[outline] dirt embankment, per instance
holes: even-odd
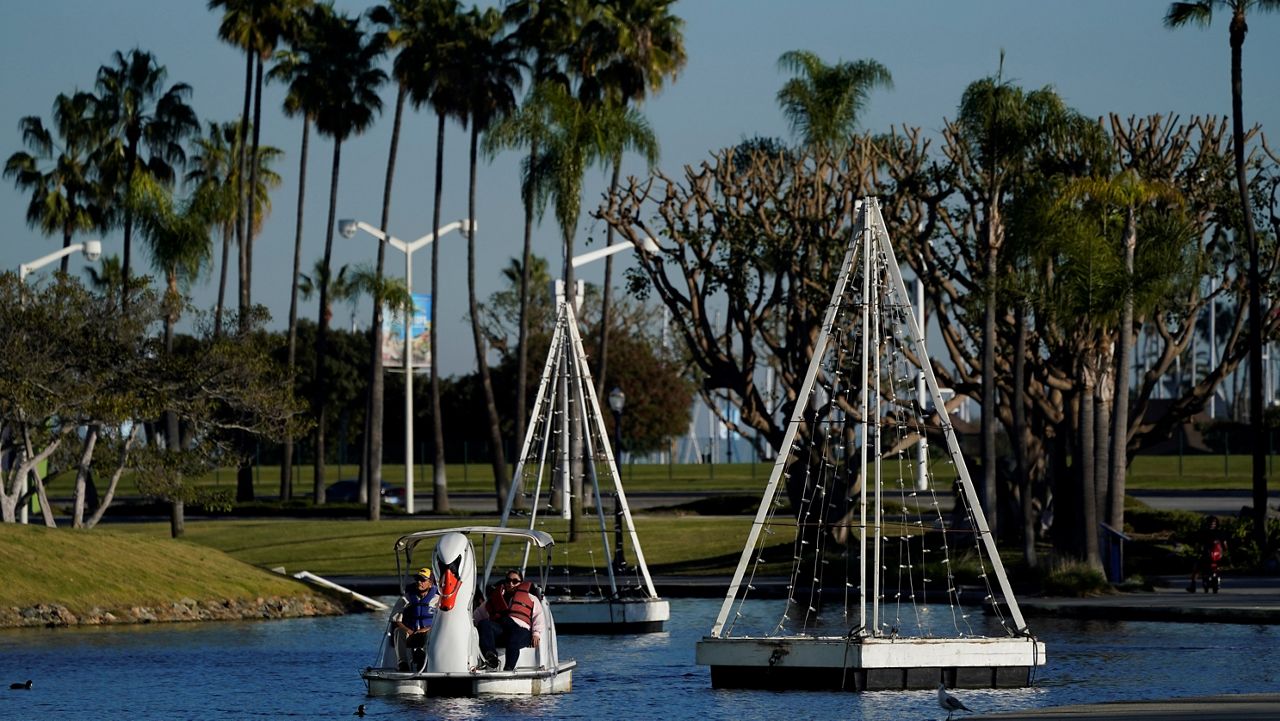
[[[110,609],[92,608],[82,613],[76,613],[61,604],[39,604],[27,607],[0,607],[0,628],[31,627],[57,627],[231,620],[276,619],[337,615],[347,612],[342,604],[334,599],[319,595],[303,595],[291,597],[271,596],[252,599],[210,599],[200,600],[185,598],[167,605],[137,606]]]

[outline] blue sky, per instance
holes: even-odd
[[[872,131],[906,123],[936,134],[969,82],[995,72],[1000,51],[1006,52],[1005,75],[1026,88],[1053,85],[1071,106],[1089,115],[1229,114],[1230,104],[1226,15],[1207,29],[1165,30],[1160,22],[1168,2],[1149,0],[991,0],[967,2],[936,0],[852,1],[681,0],[674,8],[684,20],[688,65],[677,81],[643,107],[662,145],[660,167],[670,175],[722,148],[756,135],[785,137],[788,130],[773,98],[786,77],[776,67],[777,56],[790,49],[809,49],[829,61],[874,58],[891,69],[896,87],[875,92],[861,124]],[[174,80],[194,86],[192,102],[203,121],[234,119],[242,103],[243,56],[216,38],[219,17],[200,0],[48,0],[6,3],[0,37],[4,71],[0,76],[0,153],[22,150],[18,118],[33,114],[46,117],[56,94],[91,88],[96,70],[115,51],[139,47],[154,52]],[[285,179],[256,247],[254,299],[269,306],[278,328],[286,322],[297,188],[300,124],[280,113],[281,88],[269,86],[265,95],[263,141],[286,151],[278,170]],[[522,233],[515,154],[507,154],[480,168],[478,290],[482,299],[501,286],[498,269],[519,253]],[[435,120],[421,112],[406,115],[392,204],[391,233],[410,241],[430,230]],[[394,94],[387,89],[385,117],[365,135],[345,144],[337,215],[378,222]],[[1280,124],[1280,14],[1253,18],[1245,50],[1245,118],[1266,130]],[[441,363],[445,374],[467,372],[475,363],[466,323],[465,244],[455,235],[441,240]],[[60,246],[60,238],[45,238],[25,224],[26,196],[6,182],[0,190],[0,268],[13,269]],[[308,269],[323,250],[331,145],[313,136],[308,172],[303,266]],[[448,127],[443,219],[464,217],[466,209],[466,136],[458,126]],[[605,177],[603,169],[589,172],[578,252],[600,246],[605,229],[585,215],[598,204]],[[356,264],[373,259],[376,241],[363,234],[352,240],[335,237],[335,262]],[[558,232],[549,219],[535,234],[536,251],[558,265]],[[415,290],[427,291],[428,254],[414,257]],[[213,280],[192,289],[197,303],[210,307],[217,288]],[[118,232],[103,237],[105,253],[122,251]],[[603,264],[584,268],[587,280],[600,282]],[[402,255],[388,253],[389,272],[401,272]],[[349,324],[352,309],[338,307],[334,323]],[[368,5],[344,0],[337,6],[356,13]],[[368,303],[357,308],[357,322],[368,324]],[[314,318],[314,300],[300,312]],[[641,164],[630,164],[625,172],[643,172]]]

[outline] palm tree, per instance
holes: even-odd
[[[1119,212],[1123,218],[1122,244],[1124,279],[1122,301],[1118,326],[1113,400],[1112,443],[1109,458],[1109,478],[1107,483],[1106,522],[1114,528],[1123,528],[1124,512],[1124,498],[1128,460],[1127,444],[1129,437],[1129,380],[1132,370],[1132,354],[1135,308],[1135,289],[1139,284],[1135,276],[1135,258],[1139,237],[1139,218],[1144,207],[1160,204],[1166,207],[1178,207],[1183,202],[1180,194],[1167,183],[1142,179],[1134,170],[1130,169],[1108,178],[1076,179],[1064,189],[1062,197],[1069,201],[1087,197],[1100,206]]]
[[[323,29],[333,22],[333,10],[330,5],[320,4],[301,14],[289,28],[288,49],[277,52],[276,63],[268,75],[269,79],[286,83],[287,91],[283,109],[287,117],[301,116],[303,121],[299,158],[298,192],[288,326],[287,365],[290,376],[294,374],[296,361],[297,315],[305,198],[310,129],[314,115],[325,92],[324,47],[322,41]],[[292,497],[293,475],[293,438],[286,437],[282,450],[280,497],[286,501]]]
[[[499,37],[504,25],[501,12],[491,8],[485,11],[473,10],[466,15],[461,28],[462,43],[455,61],[459,69],[468,69],[469,75],[466,85],[460,88],[466,122],[470,124],[468,214],[473,223],[468,231],[468,304],[477,364],[489,420],[497,507],[500,512],[507,494],[508,478],[502,443],[501,427],[488,366],[487,357],[475,287],[476,229],[477,225],[476,196],[479,139],[493,124],[514,110],[517,104],[516,91],[521,87],[523,62],[519,57],[519,48],[512,37]]]
[[[1223,8],[1231,13],[1228,30],[1231,56],[1232,132],[1237,185],[1241,203],[1243,232],[1247,244],[1249,257],[1248,277],[1249,299],[1249,344],[1250,419],[1253,431],[1252,477],[1254,520],[1254,538],[1260,548],[1266,547],[1267,487],[1267,430],[1263,422],[1262,301],[1259,249],[1253,218],[1245,164],[1245,139],[1243,115],[1242,50],[1248,29],[1247,16],[1251,11],[1272,12],[1280,9],[1280,0],[1196,0],[1192,2],[1172,2],[1164,19],[1165,27],[1176,28],[1193,23],[1206,28],[1210,24],[1215,8]]]
[[[674,0],[610,0],[603,5],[603,14],[613,35],[613,55],[600,72],[604,85],[603,91],[607,101],[628,105],[641,103],[649,92],[661,90],[667,78],[674,79],[686,62],[682,31],[683,21],[669,12]],[[608,256],[605,261],[597,377],[597,394],[603,396],[607,381],[613,256]],[[626,139],[614,139],[613,155],[609,197],[613,196],[619,184],[623,151],[629,149]],[[630,148],[639,151],[651,167],[656,163],[658,150],[656,138],[650,137]],[[605,246],[613,245],[614,229],[608,226]]]
[[[878,87],[892,88],[892,79],[889,71],[879,62],[870,59],[826,65],[815,53],[804,50],[794,50],[781,54],[778,63],[780,68],[797,74],[778,91],[777,99],[792,129],[806,146],[818,146],[830,149],[844,146],[857,125],[858,116],[866,105],[870,92]]]
[[[103,297],[108,299],[119,296],[123,292],[132,293],[146,287],[145,278],[137,277],[131,278],[126,289],[123,274],[122,263],[119,255],[111,254],[102,256],[99,260],[99,267],[95,269],[92,265],[85,268],[85,276],[90,286],[100,293]]]
[[[512,33],[529,63],[532,87],[521,107],[500,121],[485,135],[484,150],[490,158],[500,150],[528,147],[529,154],[522,164],[521,190],[524,213],[523,249],[520,262],[519,297],[515,415],[517,443],[524,439],[526,422],[529,318],[531,284],[532,236],[535,219],[540,223],[545,208],[546,192],[538,183],[536,169],[539,163],[541,145],[548,133],[546,112],[539,98],[539,87],[546,83],[568,84],[564,66],[573,28],[567,17],[570,6],[563,0],[514,0],[504,8],[504,19],[515,26]]]
[[[241,145],[239,162],[249,180],[249,185],[241,188],[237,233],[240,239],[239,269],[240,275],[239,303],[242,322],[247,322],[247,311],[251,303],[252,251],[254,234],[261,224],[254,219],[255,201],[247,189],[256,186],[255,168],[251,161],[259,152],[264,66],[301,12],[312,4],[311,0],[209,0],[208,9],[224,9],[219,29],[219,38],[245,51],[246,61],[244,98],[239,137],[247,138],[251,126],[253,135],[251,145]],[[250,101],[253,97],[253,121],[249,121]]]
[[[151,53],[135,48],[126,54],[116,50],[110,63],[99,68],[96,83],[97,98],[92,103],[94,121],[113,138],[100,162],[113,177],[118,197],[126,196],[133,188],[133,177],[140,169],[162,183],[173,183],[175,167],[186,161],[182,142],[200,129],[195,112],[186,102],[192,90],[186,83],[178,83],[166,88],[167,72]],[[126,280],[130,277],[132,236],[134,220],[131,203],[124,205],[123,232],[123,275]],[[139,158],[142,152],[149,154],[146,159]],[[127,297],[122,295],[122,303],[127,303]]]
[[[984,317],[981,356],[981,459],[983,475],[980,490],[988,524],[994,534],[998,531],[998,504],[996,484],[996,389],[995,368],[996,320],[998,312],[999,259],[1005,240],[1004,206],[1008,195],[1024,176],[1038,143],[1061,134],[1062,129],[1075,122],[1077,117],[1049,87],[1029,93],[1002,79],[1003,55],[998,75],[971,82],[962,96],[957,120],[951,133],[953,141],[964,146],[972,157],[975,186],[981,187],[978,251],[981,256],[984,300]]]
[[[564,256],[562,270],[566,291],[565,302],[574,303],[575,287],[572,259],[582,200],[582,182],[587,166],[612,162],[619,144],[641,144],[653,135],[643,117],[635,109],[609,102],[586,104],[563,88],[552,84],[544,84],[542,90],[550,131],[546,141],[546,150],[537,169],[540,184],[549,190],[557,223],[561,230]],[[581,476],[576,471],[571,474],[574,488],[570,528],[571,538],[577,533],[577,519],[581,514]],[[576,445],[582,441],[577,427],[570,431],[570,457],[580,457]]]
[[[541,162],[542,149],[551,131],[544,97],[551,81],[544,80],[534,86],[518,110],[510,114],[494,125],[485,136],[483,146],[486,157],[493,158],[501,149],[529,148],[529,154],[521,163],[521,194],[524,211],[524,230],[522,255],[518,263],[522,275],[517,279],[519,296],[515,420],[515,439],[524,439],[526,422],[529,318],[531,288],[535,287],[529,274],[532,260],[532,233],[535,220],[540,223],[546,207],[547,195],[546,185],[540,183],[537,170]]]
[[[300,274],[298,286],[301,297],[309,301],[314,295],[318,295],[323,287],[329,288],[321,312],[326,324],[332,321],[335,304],[349,300],[353,291],[348,276],[348,266],[344,264],[338,268],[336,275],[331,273],[331,269],[325,266],[324,258],[317,258],[310,274]]]
[[[102,189],[93,176],[91,155],[100,139],[89,117],[90,96],[79,93],[70,96],[60,93],[53,103],[53,127],[48,129],[37,115],[24,117],[19,123],[24,143],[31,152],[17,151],[7,159],[3,172],[4,178],[12,178],[17,189],[31,193],[26,214],[28,224],[46,234],[62,233],[64,249],[71,244],[74,234],[102,227],[105,223],[105,210],[100,197]],[[61,272],[68,272],[70,256],[62,258]]]
[[[408,44],[397,57],[396,64],[405,68],[410,85],[409,98],[416,109],[428,103],[435,112],[437,121],[434,178],[433,229],[441,226],[443,175],[443,154],[446,118],[461,119],[465,117],[461,90],[468,70],[455,62],[454,54],[461,37],[459,29],[462,17],[458,0],[427,0],[420,18],[420,31],[425,37],[436,38],[437,42]],[[433,509],[438,512],[449,511],[438,361],[439,354],[433,351],[430,355],[430,400],[432,412],[433,455]],[[431,243],[431,273],[430,347],[438,348],[439,268],[439,243]]]
[[[325,312],[329,302],[328,273],[331,263],[342,145],[346,139],[369,128],[383,105],[377,92],[388,75],[374,64],[383,51],[382,44],[364,33],[357,18],[333,14],[332,21],[318,30],[320,68],[324,71],[319,77],[324,79],[314,115],[317,132],[332,139],[334,144],[332,162],[329,206],[326,226],[323,265],[327,273],[319,278],[320,317],[316,340],[316,386],[315,409],[317,417],[314,492],[316,504],[324,504],[325,437],[326,433],[325,414],[328,399],[321,389],[325,388],[328,321]]]
[[[174,352],[174,329],[186,301],[184,288],[199,275],[213,253],[208,232],[212,224],[210,211],[217,207],[218,197],[203,197],[198,193],[186,202],[176,205],[169,187],[156,181],[149,175],[140,174],[134,177],[136,186],[130,194],[139,223],[139,230],[151,257],[153,268],[164,277],[165,291],[163,296],[164,318],[164,348],[166,355]],[[179,417],[172,410],[165,410],[162,415],[165,434],[165,444],[171,454],[180,451]],[[171,535],[180,537],[184,530],[184,502],[180,497],[171,500]]]
[[[374,7],[367,13],[370,20],[381,28],[380,39],[390,49],[398,51],[392,67],[397,86],[396,99],[385,179],[380,228],[388,234],[392,187],[403,113],[410,86],[415,81],[420,70],[414,63],[422,45],[439,43],[441,39],[427,33],[423,20],[428,10],[425,0],[393,0],[387,4]],[[363,470],[367,487],[366,497],[370,520],[378,520],[380,513],[379,489],[382,481],[383,421],[385,397],[382,356],[383,299],[380,292],[384,287],[383,279],[386,244],[379,241],[374,276],[365,285],[371,294],[373,305],[371,328],[372,336],[369,381],[369,398],[366,427]]]
[[[223,240],[217,301],[214,319],[214,336],[220,338],[229,263],[229,256],[238,217],[241,180],[239,123],[233,122],[217,123],[209,122],[206,135],[195,140],[185,180],[203,200],[209,217],[222,231]],[[282,150],[271,146],[260,146],[256,154],[256,183],[253,194],[255,233],[259,231],[271,208],[270,191],[281,183],[281,178],[271,166],[284,155]]]

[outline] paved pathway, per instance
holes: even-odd
[[[1069,720],[1130,721],[1159,719],[1163,720],[1192,721],[1229,719],[1233,721],[1270,720],[1280,719],[1280,694],[1247,694],[1177,699],[1162,701],[1122,702],[1066,706],[986,715],[956,716],[961,721],[1045,721],[1059,719]]]
[[[1258,624],[1280,623],[1280,577],[1239,577],[1225,576],[1219,593],[1188,593],[1186,589],[1187,579],[1179,577],[1156,578],[1156,590],[1149,592],[1127,592],[1087,598],[1020,597],[1018,601],[1023,612],[1027,617],[1048,616],[1079,618],[1204,623],[1208,622]]]

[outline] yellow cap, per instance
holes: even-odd
[[[415,574],[416,577],[431,579],[432,577],[432,572],[429,567],[425,567],[418,570]]]

